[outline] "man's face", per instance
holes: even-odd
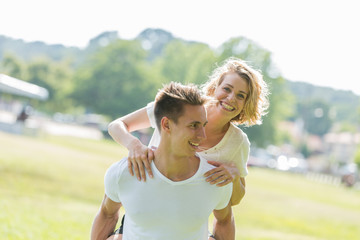
[[[207,122],[206,112],[204,106],[199,105],[195,106],[186,104],[184,107],[183,115],[178,118],[177,124],[173,121],[169,121],[170,129],[171,129],[172,149],[177,155],[192,156],[196,154],[194,153],[198,150],[200,142],[206,138],[204,128]]]

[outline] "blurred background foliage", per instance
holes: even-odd
[[[146,29],[132,40],[119,39],[117,32],[105,32],[90,40],[86,48],[67,47],[60,45],[50,45],[40,42],[27,42],[0,36],[0,73],[45,87],[49,92],[49,97],[45,102],[0,92],[0,102],[19,101],[32,106],[38,114],[57,121],[56,115],[72,116],[69,121],[72,125],[77,116],[96,114],[104,116],[108,122],[144,106],[154,99],[156,92],[165,83],[172,81],[202,85],[216,66],[229,57],[234,56],[245,60],[253,67],[260,70],[270,87],[270,108],[261,125],[241,127],[247,134],[251,142],[251,150],[267,148],[274,158],[274,146],[292,147],[296,153],[300,153],[309,162],[317,162],[323,158],[326,164],[309,170],[329,173],[333,165],[339,169],[348,187],[356,182],[346,180],[350,175],[340,167],[353,162],[360,170],[360,146],[355,150],[360,123],[360,97],[349,91],[338,90],[285,79],[273,61],[271,52],[249,39],[242,37],[231,38],[216,49],[203,43],[184,40],[160,29]],[[25,136],[5,134],[0,131],[2,177],[0,183],[0,214],[0,231],[7,239],[82,239],[89,234],[89,227],[101,200],[103,174],[108,166],[126,154],[126,149],[107,139],[100,141],[86,139],[43,135],[39,138],[29,138]],[[360,183],[358,174],[356,191],[338,187],[337,178],[310,173],[303,175],[279,171],[273,172],[264,168],[252,168],[247,180],[249,187],[242,203],[234,209],[237,232],[237,238],[248,239],[357,239],[360,206],[358,200]],[[253,157],[273,163],[271,158],[261,152]],[[344,139],[342,133],[350,133],[350,143],[339,147]],[[328,134],[327,143],[316,147],[319,139],[324,142]],[[295,169],[293,173],[307,173]],[[65,225],[70,231],[63,231]],[[254,162],[248,166],[256,166]],[[306,72],[306,62],[303,67]]]
[[[60,45],[47,45],[41,42],[26,43],[22,41],[0,36],[0,72],[39,85],[48,89],[50,96],[46,102],[39,102],[35,100],[28,100],[33,107],[49,115],[59,112],[70,114],[95,113],[106,116],[109,120],[117,118],[144,106],[153,99],[158,89],[165,83],[172,81],[200,84],[205,82],[213,69],[225,59],[232,56],[238,57],[245,60],[253,67],[260,70],[270,87],[270,107],[268,115],[264,119],[263,124],[244,129],[253,145],[263,147],[269,144],[282,144],[292,140],[280,126],[283,121],[302,121],[304,130],[311,134],[322,136],[335,126],[339,129],[356,132],[359,124],[359,97],[351,92],[323,87],[317,87],[306,83],[289,81],[283,77],[273,61],[271,52],[247,38],[241,37],[230,39],[215,50],[204,43],[183,40],[175,37],[170,33],[160,29],[146,29],[134,39],[126,40],[119,38],[117,32],[105,32],[90,40],[86,48],[67,47]],[[2,94],[2,98],[12,98],[13,96]]]

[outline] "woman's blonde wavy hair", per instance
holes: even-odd
[[[246,62],[242,60],[237,58],[232,57],[226,60],[225,60],[223,64],[215,69],[210,76],[208,81],[202,86],[202,90],[205,95],[212,97],[214,96],[215,89],[221,84],[224,78],[227,73],[236,73],[243,79],[248,83],[249,88],[249,92],[246,99],[244,107],[240,114],[230,121],[238,124],[242,124],[246,126],[250,126],[262,123],[262,116],[267,115],[267,110],[269,106],[268,95],[269,94],[268,87],[266,83],[263,79],[262,74],[258,71],[249,66]]]

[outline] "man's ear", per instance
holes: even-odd
[[[163,117],[161,120],[161,127],[163,131],[169,132],[170,130],[170,119],[166,117]]]

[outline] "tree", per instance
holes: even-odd
[[[49,97],[46,102],[36,104],[36,107],[48,113],[62,112],[71,111],[73,108],[73,101],[70,97],[74,87],[74,84],[72,80],[73,71],[70,66],[70,62],[58,62],[56,63],[46,58],[39,58],[29,63],[27,67],[27,78],[26,80],[30,82],[45,88],[49,91]]]
[[[184,83],[190,83],[201,84],[205,82],[212,69],[213,64],[216,60],[215,56],[213,52],[207,45],[199,43],[194,43],[177,40],[173,40],[166,46],[164,52],[159,61],[162,63],[160,63],[161,71],[163,76],[166,80],[168,82],[172,81]]]
[[[17,78],[22,80],[25,78],[26,72],[26,67],[24,62],[15,56],[10,54],[6,54],[8,55],[5,55],[0,65],[1,69],[1,71],[12,77]]]
[[[13,77],[18,79],[23,80],[26,75],[26,67],[24,62],[20,59],[15,56],[10,54],[6,54],[3,59],[0,63],[0,73],[3,73],[11,77]],[[0,96],[1,98],[9,100],[14,99],[13,95],[8,93],[0,92]],[[18,96],[15,97],[18,98],[27,100],[25,98]]]
[[[156,76],[149,75],[154,73],[146,61],[147,54],[138,41],[132,41],[118,40],[99,50],[78,70],[75,77],[76,87],[73,96],[79,104],[86,106],[88,110],[115,118],[135,110],[143,106],[154,98],[158,86],[156,80]]]
[[[328,104],[321,100],[309,100],[298,104],[298,112],[300,116],[304,122],[304,127],[307,132],[315,135],[322,136],[329,131],[332,125],[332,121],[329,115],[329,110],[330,108]]]
[[[44,102],[40,102],[36,100],[32,100],[24,97],[20,98],[27,102],[31,103],[31,105],[39,110],[49,113],[53,113],[57,111],[69,111],[72,107],[72,100],[69,96],[69,93],[73,91],[72,70],[69,62],[61,61],[63,62],[55,62],[47,58],[40,58],[34,59],[30,62],[25,62],[12,55],[6,55],[1,64],[1,68],[3,69],[4,73],[12,77],[38,85],[45,88],[49,91],[49,98]]]
[[[136,39],[140,41],[143,48],[148,51],[148,60],[152,61],[153,60],[159,56],[161,56],[164,48],[174,39],[173,35],[170,33],[161,29],[154,29],[148,28],[143,31],[138,35]]]

